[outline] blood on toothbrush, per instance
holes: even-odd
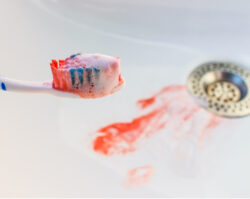
[[[50,65],[53,77],[53,82],[52,84],[53,88],[61,91],[73,93],[83,98],[96,98],[103,97],[118,91],[123,88],[124,82],[121,76],[120,69],[120,61],[119,57],[114,58],[109,56],[97,54],[76,54],[72,55],[64,60],[60,60],[57,62],[56,60],[52,60]]]
[[[109,155],[125,154],[135,152],[139,143],[142,139],[149,138],[159,131],[167,131],[164,133],[172,133],[173,137],[186,136],[190,135],[194,125],[196,125],[196,118],[197,118],[203,109],[197,106],[188,95],[185,86],[179,85],[173,85],[162,88],[158,93],[148,98],[139,100],[138,99],[137,104],[142,111],[150,110],[146,113],[143,113],[139,116],[136,117],[129,122],[121,122],[110,124],[97,130],[95,138],[93,141],[93,147],[94,151],[104,155]],[[207,132],[220,124],[222,120],[216,118],[218,117],[205,112],[205,118],[206,124],[197,124],[198,125],[204,125],[200,131],[198,137],[204,137]]]
[[[153,174],[154,170],[153,166],[149,165],[145,165],[147,166],[143,166],[132,169],[128,171],[126,181],[127,181],[126,184],[128,187],[133,187],[140,186],[149,182],[150,181]]]

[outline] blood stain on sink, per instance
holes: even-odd
[[[193,135],[192,130],[197,126],[201,126],[198,135],[200,141],[204,139],[208,131],[218,126],[223,121],[217,117],[206,112],[195,104],[193,100],[189,97],[185,86],[181,85],[171,85],[163,88],[157,93],[149,98],[138,100],[136,104],[142,112],[142,114],[127,122],[121,122],[110,124],[101,128],[95,132],[96,135],[93,141],[93,148],[95,152],[105,155],[112,155],[132,153],[132,152],[136,151],[138,142],[144,138],[148,138],[163,129],[169,133],[173,133],[176,138]],[[205,123],[202,123],[197,119],[201,111],[205,112]]]
[[[180,92],[185,90],[186,89],[185,86],[179,85],[170,85],[172,86],[167,86],[162,89],[157,93],[151,97],[150,98],[142,99],[138,100],[137,103],[138,107],[142,109],[148,108],[150,106],[154,104],[157,100],[157,98],[158,98],[164,95],[165,94],[172,94],[170,93],[174,92],[173,95],[176,92]]]
[[[200,144],[201,147],[203,143],[203,141],[206,135],[208,135],[208,132],[213,129],[220,125],[223,119],[211,114],[209,119],[207,123],[201,131],[199,138]]]
[[[95,151],[105,155],[124,154],[135,151],[136,149],[134,144],[138,139],[144,137],[142,136],[147,136],[159,130],[165,126],[165,122],[160,120],[165,115],[165,111],[160,109],[155,110],[134,119],[130,122],[123,122],[111,124],[98,130],[98,135],[95,139],[93,144],[93,148]]]
[[[147,99],[142,99],[137,101],[137,103],[142,109],[146,108],[154,103],[156,99],[155,100],[155,96],[152,97]]]
[[[131,188],[131,187],[135,187],[143,185],[149,182],[150,181],[153,174],[154,170],[153,166],[149,165],[145,165],[147,166],[143,166],[132,169],[128,171],[126,179],[126,187]]]

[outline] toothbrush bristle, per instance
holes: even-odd
[[[103,55],[95,54],[79,54],[79,53],[70,56],[64,60],[57,61],[53,59],[50,65],[53,76],[53,88],[63,91],[72,92],[81,96],[85,98],[92,98],[101,97],[113,93],[115,88],[123,84],[123,80],[120,74],[120,59],[117,57],[115,58]]]

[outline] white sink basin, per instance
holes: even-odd
[[[249,54],[250,32],[249,20],[250,15],[249,11],[250,3],[246,1],[202,1],[194,0],[148,1],[138,0],[129,2],[124,0],[115,1],[87,0],[82,1],[46,0],[15,1],[3,1],[0,10],[2,23],[1,30],[1,75],[18,79],[44,81],[51,78],[49,63],[52,58],[61,59],[78,52],[101,53],[120,57],[122,61],[122,72],[127,84],[124,90],[114,95],[101,99],[91,100],[59,98],[45,95],[32,95],[1,92],[0,159],[0,196],[71,196],[106,197],[139,196],[191,196],[222,196],[231,197],[250,196],[249,186],[250,182],[250,152],[248,127],[249,117],[223,121],[219,126],[208,131],[202,143],[200,142],[201,128],[206,127],[210,114],[200,109],[198,115],[193,114],[189,124],[182,123],[180,118],[168,118],[172,126],[164,128],[148,138],[141,139],[135,150],[124,155],[118,154],[108,156],[93,151],[94,132],[106,125],[118,122],[128,123],[134,118],[144,115],[148,111],[136,109],[136,101],[153,95],[166,86],[175,84],[184,85],[189,72],[201,61],[213,57],[228,59],[250,66]],[[134,169],[147,166],[153,170],[152,174],[141,183],[134,183],[127,177]],[[177,98],[172,113],[189,105],[190,98]]]

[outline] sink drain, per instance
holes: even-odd
[[[241,97],[241,95],[240,91],[237,86],[229,82],[223,81],[219,81],[213,83],[208,86],[207,91],[208,96],[216,101],[217,101],[221,103],[235,103],[239,101]]]
[[[245,116],[250,114],[250,97],[249,93],[250,77],[250,71],[244,67],[228,62],[209,62],[199,66],[192,71],[188,78],[187,85],[188,90],[195,98],[198,103],[205,108],[210,111],[218,115],[228,117],[240,117]]]

